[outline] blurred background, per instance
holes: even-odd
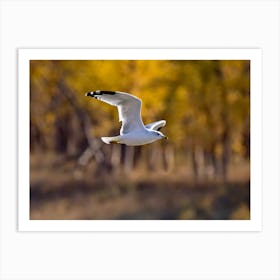
[[[242,60],[178,60],[94,60],[31,60],[30,65],[30,219],[183,219],[250,219],[250,61]],[[107,145],[101,141],[99,137],[118,135],[121,124],[118,120],[117,108],[85,96],[85,92],[99,90],[97,89],[128,92],[142,99],[142,117],[144,123],[165,119],[168,123],[161,131],[170,138],[137,148],[121,145]]]

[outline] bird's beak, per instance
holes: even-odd
[[[166,136],[164,136],[164,139],[167,140],[169,138]]]

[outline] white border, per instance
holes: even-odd
[[[262,227],[262,124],[262,80],[261,49],[18,49],[18,96],[19,103],[18,124],[18,170],[19,174],[18,179],[18,230],[21,231],[261,231]],[[116,59],[147,59],[158,60],[162,59],[191,60],[201,60],[205,59],[216,60],[226,60],[242,59],[251,61],[251,207],[250,211],[252,219],[243,221],[239,220],[174,220],[170,221],[156,220],[145,221],[139,220],[128,221],[94,220],[58,220],[54,221],[44,220],[29,220],[29,213],[29,103],[29,61],[37,59],[44,60],[55,59],[68,60],[96,60],[101,59],[105,60]]]

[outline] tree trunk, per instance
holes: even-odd
[[[158,168],[160,151],[158,146],[159,145],[155,144],[154,145],[149,147],[150,149],[148,157],[149,155],[149,164],[150,170],[157,170]]]
[[[124,171],[128,173],[133,169],[134,165],[134,147],[133,147],[127,146],[129,147],[126,147],[125,155],[124,166]]]
[[[66,117],[62,118],[57,118],[55,124],[55,151],[58,153],[64,153],[67,151],[68,137],[68,118]]]
[[[223,151],[222,156],[222,175],[222,180],[225,182],[227,180],[228,170],[228,166],[230,159],[230,151],[231,153],[230,146],[230,139],[228,130],[226,129],[223,135],[222,140]]]
[[[170,171],[174,169],[175,165],[175,154],[173,146],[167,145],[163,147],[163,161],[164,169],[168,171]]]
[[[88,163],[93,155],[95,159],[97,164],[97,173],[104,172],[108,172],[112,171],[112,166],[110,160],[107,159],[102,149],[102,144],[101,140],[93,136],[92,131],[92,124],[90,119],[86,113],[81,109],[79,107],[75,101],[73,92],[67,88],[62,82],[59,85],[60,90],[65,93],[63,94],[67,99],[77,117],[80,121],[82,129],[86,138],[88,147],[86,149],[82,154],[78,160],[78,164],[84,166]]]
[[[121,162],[121,145],[112,145],[111,156],[111,163],[114,169],[115,170],[119,169]]]
[[[198,166],[196,158],[195,150],[195,146],[193,146],[191,150],[191,154],[192,166],[194,177],[195,182],[199,181],[198,180]]]
[[[192,163],[195,181],[201,181],[205,180],[206,176],[207,176],[207,172],[205,160],[205,154],[203,148],[200,146],[194,146],[192,150]]]

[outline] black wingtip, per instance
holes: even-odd
[[[114,91],[110,91],[96,90],[97,91],[88,92],[84,95],[86,96],[95,97],[97,95],[101,95],[105,94],[114,95],[118,92]]]
[[[105,94],[114,95],[118,92],[114,91],[106,91],[100,90],[102,91],[98,90],[100,91],[96,91],[100,93],[97,94],[102,94],[100,95]]]

